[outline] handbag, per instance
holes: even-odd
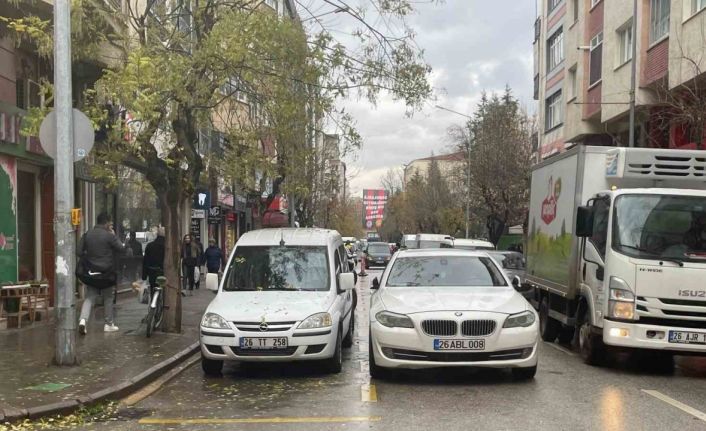
[[[99,289],[109,288],[115,286],[117,282],[117,273],[112,269],[106,269],[98,268],[92,265],[85,252],[85,233],[81,239],[82,249],[76,266],[75,275],[85,285]]]

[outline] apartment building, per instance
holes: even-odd
[[[631,0],[538,0],[538,16],[535,22],[534,53],[534,97],[539,103],[539,135],[537,140],[539,157],[544,158],[577,144],[619,146],[629,146],[629,119],[632,67],[632,61],[636,61],[636,102],[635,147],[700,148],[705,147],[704,124],[684,123],[678,111],[698,106],[706,95],[706,55],[706,0],[639,0],[636,14]],[[633,54],[633,37],[636,37],[637,50]]]
[[[452,153],[433,156],[413,160],[406,165],[404,171],[404,181],[406,185],[416,174],[426,179],[429,169],[432,162],[436,162],[442,176],[448,181],[450,188],[463,187],[466,179],[465,158],[465,153],[462,151]]]

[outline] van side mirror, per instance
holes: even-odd
[[[379,280],[376,276],[372,281],[371,290],[378,290],[380,286]]]
[[[593,233],[593,207],[585,206],[580,206],[577,210],[577,215],[576,222],[575,233],[577,237],[591,237]]]
[[[346,272],[338,274],[338,278],[339,284],[341,291],[350,291],[354,289],[355,285],[355,275],[351,272]]]

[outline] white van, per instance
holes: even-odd
[[[203,371],[208,375],[220,374],[224,361],[276,361],[322,360],[325,368],[332,373],[340,372],[342,364],[342,347],[350,347],[353,341],[354,323],[354,274],[347,265],[346,252],[340,234],[333,230],[284,228],[252,231],[241,236],[232,253],[219,287],[215,278],[208,279],[207,288],[218,293],[206,309],[200,325],[200,339]]]
[[[495,246],[490,242],[485,240],[475,239],[464,239],[460,238],[458,239],[454,239],[453,244],[453,248],[463,249],[468,250],[495,250]]]

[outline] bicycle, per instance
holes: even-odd
[[[160,275],[156,280],[158,285],[151,290],[148,313],[145,319],[146,327],[146,334],[147,338],[151,337],[154,330],[161,324],[163,316],[164,306],[164,289],[166,285],[166,277]]]

